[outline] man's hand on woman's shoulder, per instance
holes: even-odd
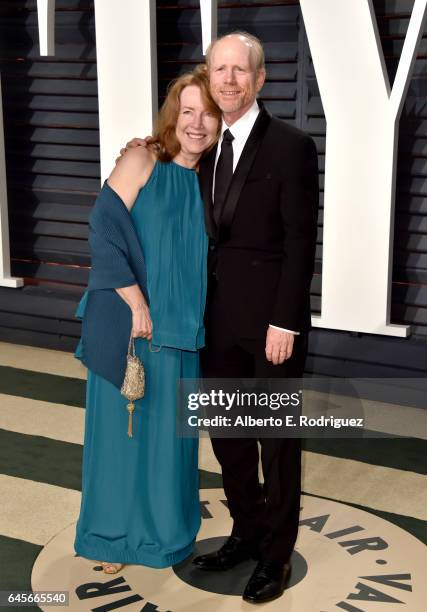
[[[130,149],[138,147],[142,147],[143,149],[147,149],[148,147],[149,142],[151,138],[150,136],[143,138],[134,138],[126,144],[125,148],[120,149],[120,156],[116,158],[116,164],[121,160],[126,152]]]

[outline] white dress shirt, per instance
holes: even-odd
[[[216,167],[220,155],[223,136],[226,129],[229,129],[234,138],[232,142],[233,152],[233,174],[236,168],[244,147],[257,118],[260,111],[257,101],[255,99],[253,104],[247,112],[229,127],[225,122],[223,118],[222,122],[221,133],[217,148],[214,170],[214,177],[212,191],[212,199],[214,199],[215,181]],[[297,335],[300,333],[270,324],[269,327]]]
[[[230,127],[222,119],[221,135],[218,144],[215,162],[214,177],[215,179],[216,168],[220,153],[224,133],[226,129],[229,129],[234,138],[232,142],[233,152],[233,174],[234,172],[244,147],[260,111],[257,101],[255,100],[250,109]],[[214,180],[213,189],[213,195],[214,191],[215,181]]]

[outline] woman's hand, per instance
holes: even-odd
[[[148,306],[144,299],[144,302],[132,308],[132,335],[134,338],[138,337],[145,338],[150,341],[152,340],[152,335],[153,327],[151,318]]]

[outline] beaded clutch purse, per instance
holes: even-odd
[[[129,402],[127,409],[129,414],[128,423],[128,436],[133,437],[132,419],[135,406],[134,402],[144,396],[145,390],[145,372],[143,362],[135,355],[135,344],[131,332],[128,349],[127,360],[127,365],[124,380],[121,389],[121,393]]]

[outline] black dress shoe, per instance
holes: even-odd
[[[289,563],[284,564],[273,561],[260,561],[257,565],[247,585],[243,594],[243,599],[250,603],[262,603],[273,600],[282,595],[289,581],[291,571],[291,567]]]
[[[219,571],[231,569],[238,564],[252,557],[252,549],[250,545],[247,541],[237,537],[230,536],[226,541],[221,548],[214,552],[196,557],[193,561],[193,564],[199,568],[205,570]]]

